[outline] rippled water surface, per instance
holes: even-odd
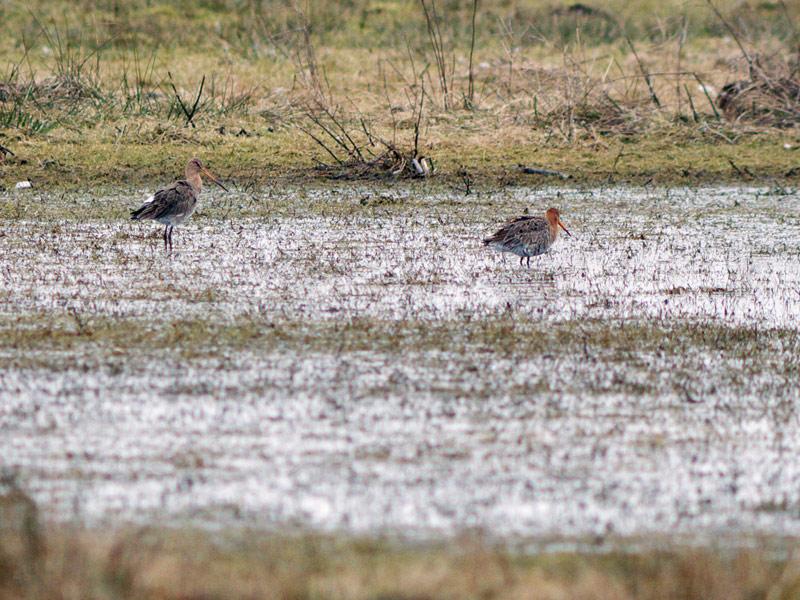
[[[800,535],[800,442],[797,409],[800,398],[800,201],[791,190],[735,189],[669,190],[518,190],[464,197],[455,193],[346,188],[314,192],[285,191],[206,199],[207,208],[174,234],[175,253],[165,258],[158,227],[106,215],[136,204],[138,193],[117,193],[105,198],[0,195],[0,204],[17,207],[18,218],[6,217],[0,235],[0,457],[53,518],[106,522],[150,520],[437,536],[477,527],[499,537],[530,539],[605,536],[753,534]],[[480,238],[527,207],[536,214],[553,204],[572,233],[528,268],[481,246]],[[63,202],[62,217],[40,207]]]

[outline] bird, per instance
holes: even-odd
[[[527,260],[527,266],[530,267],[530,257],[539,255],[548,251],[557,238],[560,226],[571,238],[571,234],[566,228],[561,220],[559,211],[555,208],[549,208],[543,217],[539,216],[521,216],[504,225],[493,235],[483,240],[483,244],[491,247],[501,252],[510,252],[520,257],[520,266],[525,257]]]
[[[229,191],[217,178],[210,173],[198,158],[192,158],[187,164],[185,170],[185,179],[176,181],[168,186],[157,191],[139,208],[131,211],[131,220],[154,220],[166,226],[163,235],[165,251],[172,252],[172,234],[174,227],[184,222],[194,212],[202,186],[201,173],[226,191]]]

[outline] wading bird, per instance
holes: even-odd
[[[228,191],[223,184],[206,169],[199,159],[193,158],[188,163],[185,170],[185,179],[177,181],[164,188],[159,190],[138,209],[131,211],[131,220],[138,220],[151,219],[165,225],[164,236],[165,251],[172,251],[172,233],[175,226],[180,224],[184,221],[194,212],[202,186],[201,174],[206,176],[224,190]]]
[[[530,267],[530,257],[542,254],[548,251],[557,238],[560,226],[570,237],[571,235],[560,219],[559,210],[550,207],[546,212],[544,217],[526,216],[518,217],[505,225],[493,235],[483,240],[483,244],[502,252],[510,252],[520,257],[520,265],[522,265],[523,258],[527,258],[527,266]]]

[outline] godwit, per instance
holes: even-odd
[[[223,184],[206,169],[199,159],[193,158],[188,163],[185,170],[185,179],[177,181],[164,188],[159,190],[138,209],[130,212],[132,220],[151,219],[165,225],[164,236],[165,251],[172,251],[172,233],[175,226],[180,224],[194,212],[202,186],[201,172],[224,190],[228,191]]]
[[[571,235],[560,219],[559,210],[550,207],[546,212],[544,217],[524,216],[515,219],[505,225],[493,235],[483,240],[483,244],[491,247],[502,252],[509,252],[519,256],[521,266],[523,258],[527,258],[527,266],[530,267],[530,257],[542,254],[548,251],[557,238],[560,226],[570,237]]]

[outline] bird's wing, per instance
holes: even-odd
[[[503,226],[494,234],[484,240],[485,244],[499,243],[505,245],[512,241],[519,241],[520,236],[528,229],[537,229],[541,227],[547,227],[546,219],[541,217],[527,216],[522,216],[514,219]]]
[[[194,190],[188,182],[181,180],[157,191],[150,200],[146,202],[137,210],[132,212],[132,219],[157,219],[174,215],[184,214],[188,210],[193,207],[196,201]]]
[[[527,250],[533,254],[538,254],[545,251],[552,240],[550,238],[551,234],[549,224],[545,218],[537,218],[535,222],[530,222],[520,226],[520,230],[517,237]]]
[[[510,224],[522,222],[537,219],[541,219],[541,217],[531,216],[526,215],[524,216],[517,217],[511,220],[508,224],[510,225]]]

